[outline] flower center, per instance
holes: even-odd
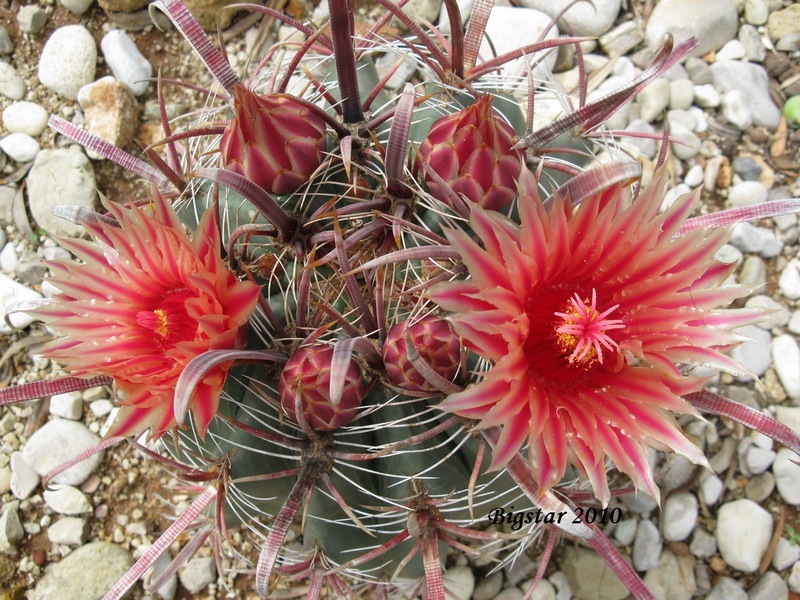
[[[597,363],[603,364],[603,350],[612,351],[617,347],[617,343],[606,332],[625,327],[622,320],[608,318],[611,313],[617,309],[620,305],[615,305],[600,313],[596,306],[596,292],[593,287],[591,302],[587,299],[582,300],[576,292],[568,302],[563,312],[553,312],[558,319],[556,324],[555,335],[556,344],[571,365],[588,368]]]
[[[186,313],[185,302],[192,296],[186,289],[172,291],[165,295],[154,309],[139,311],[136,315],[137,324],[155,333],[157,342],[164,344],[173,344],[177,342],[194,339],[197,328],[197,322]]]

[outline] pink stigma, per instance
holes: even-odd
[[[561,318],[563,324],[556,329],[558,346],[566,353],[572,350],[568,360],[571,365],[577,363],[588,368],[596,360],[602,364],[603,360],[603,348],[609,351],[614,350],[618,345],[606,332],[626,327],[622,320],[606,318],[620,306],[616,304],[600,314],[596,307],[596,292],[593,287],[591,303],[586,299],[582,300],[576,292],[570,300],[566,312],[555,312],[554,315]]]

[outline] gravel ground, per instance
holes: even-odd
[[[148,64],[163,76],[207,86],[212,80],[176,32],[153,29],[133,1],[43,1],[26,5],[4,2],[0,20],[0,92],[3,121],[0,160],[0,309],[7,303],[10,289],[19,297],[48,293],[40,259],[66,256],[52,237],[70,233],[44,217],[54,186],[65,186],[71,198],[86,195],[92,202],[94,189],[118,201],[143,193],[141,184],[113,164],[67,150],[65,140],[41,126],[42,115],[55,114],[89,128],[107,127],[118,143],[135,152],[135,139],[151,142],[159,137],[154,84],[135,96],[126,85],[103,80],[76,96],[77,83],[92,83],[111,73],[133,85]],[[653,56],[647,45],[666,31],[694,31],[702,43],[701,53],[653,84],[608,124],[613,129],[661,132],[665,118],[678,141],[670,167],[672,198],[703,183],[704,211],[800,196],[799,135],[780,113],[786,98],[800,94],[800,6],[789,1],[595,0],[598,16],[574,13],[569,23],[578,34],[600,37],[600,43],[586,49],[592,94],[603,94],[629,79]],[[52,440],[102,435],[114,414],[108,391],[99,388],[2,409],[0,416],[0,595],[4,598],[91,598],[91,582],[117,576],[169,525],[170,515],[190,500],[171,474],[135,451],[113,449],[65,491],[44,493],[34,469],[75,451]],[[659,598],[789,598],[800,594],[800,468],[791,462],[791,453],[723,418],[685,421],[686,430],[705,446],[714,472],[697,468],[678,457],[653,456],[664,500],[661,510],[645,497],[619,500],[623,520],[607,529]],[[800,274],[798,217],[788,216],[737,227],[721,258],[740,262],[737,281],[755,286],[745,305],[776,309],[766,323],[742,331],[750,340],[732,352],[761,382],[721,374],[712,380],[711,389],[771,414],[800,432]],[[593,552],[570,540],[560,542],[546,578],[533,598],[623,599],[628,595]],[[518,600],[536,569],[537,548],[502,572],[490,576],[485,565],[455,560],[446,575],[464,598]],[[47,378],[57,367],[33,355],[44,331],[39,325],[22,322],[20,331],[2,333],[1,386]],[[228,576],[226,593],[206,547],[161,598],[252,597],[249,575]],[[223,34],[231,62],[238,70],[274,36],[272,23],[239,17]],[[168,85],[164,96],[172,114],[183,114],[198,106],[193,93]],[[89,35],[81,47],[76,29],[49,60],[44,46],[57,30],[79,23]],[[526,0],[514,15],[515,22],[542,21],[535,9],[549,10],[565,2]],[[625,145],[650,171],[657,151],[650,140],[630,138]],[[529,43],[534,35],[525,27],[496,30],[496,45]],[[576,88],[574,57],[563,56],[556,63],[557,78],[569,92]],[[144,57],[123,42],[108,50],[103,36],[124,24],[132,29],[129,37]],[[430,1],[415,4],[414,15],[436,21],[439,5]],[[299,18],[316,8],[296,0],[278,7]],[[236,532],[240,552],[252,558],[255,551],[246,533]],[[71,66],[81,55],[92,68],[87,79]],[[368,23],[375,10],[359,3],[356,21]],[[64,568],[79,553],[89,557],[85,563]],[[548,103],[543,101],[537,118],[547,119]],[[189,538],[181,538],[170,550],[174,555]],[[245,563],[228,562],[234,572]],[[96,64],[89,48],[98,47]]]

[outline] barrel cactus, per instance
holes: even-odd
[[[310,599],[326,586],[341,597],[445,597],[447,553],[468,553],[500,566],[544,539],[548,555],[559,531],[582,538],[600,552],[637,598],[650,598],[648,590],[582,507],[608,508],[618,488],[660,495],[647,455],[651,448],[676,452],[703,466],[703,451],[682,432],[674,416],[716,411],[761,429],[795,450],[798,437],[774,421],[709,392],[687,368],[700,363],[735,372],[740,368],[723,353],[739,340],[729,329],[759,319],[758,313],[721,308],[744,293],[738,287],[719,287],[734,267],[712,259],[729,232],[717,226],[758,215],[746,211],[689,219],[700,195],[691,193],[660,214],[666,182],[663,168],[643,187],[639,163],[624,159],[586,169],[552,156],[556,138],[575,140],[575,148],[611,151],[593,133],[627,99],[693,49],[667,40],[650,67],[620,91],[578,108],[540,130],[530,130],[536,82],[504,81],[503,64],[584,40],[565,36],[478,61],[491,0],[477,0],[465,28],[454,0],[446,0],[449,35],[416,23],[391,0],[377,0],[386,12],[370,30],[356,38],[348,0],[329,0],[330,23],[311,27],[264,7],[251,6],[296,28],[305,40],[276,46],[247,84],[235,74],[180,0],[159,2],[220,83],[215,108],[183,131],[165,121],[164,157],[148,148],[149,162],[126,154],[54,117],[50,125],[153,182],[153,195],[125,207],[108,203],[108,214],[63,211],[85,226],[93,240],[67,243],[84,265],[53,265],[61,295],[31,311],[64,336],[44,352],[73,370],[70,376],[36,387],[4,390],[4,402],[101,383],[114,386],[122,408],[106,445],[148,434],[162,458],[198,489],[198,498],[107,597],[118,598],[183,530],[200,522],[196,541],[212,536],[226,548],[228,527],[244,525],[256,532],[262,548],[254,570],[257,593],[266,596],[292,578],[308,578]],[[390,94],[373,58],[386,52],[416,64],[427,80]],[[388,42],[379,31],[393,17],[405,26],[409,37]],[[302,527],[302,550],[284,545],[293,522]],[[796,201],[761,208],[759,215],[797,210]],[[531,587],[544,575],[545,559]]]

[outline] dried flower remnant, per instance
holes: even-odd
[[[549,209],[539,200],[532,175],[525,173],[520,181],[520,225],[494,212],[474,208],[470,221],[483,246],[459,230],[447,233],[452,245],[459,252],[469,272],[468,279],[437,284],[428,296],[453,315],[449,319],[470,349],[493,364],[480,381],[445,399],[440,408],[479,421],[479,428],[501,425],[504,430],[493,456],[493,469],[502,468],[526,443],[537,481],[546,490],[560,482],[569,462],[587,475],[598,497],[606,504],[610,498],[605,460],[608,456],[637,486],[656,498],[660,497],[646,457],[647,447],[670,448],[696,463],[705,464],[703,453],[683,435],[671,413],[696,414],[695,410],[682,396],[702,389],[704,378],[685,374],[678,365],[707,364],[734,371],[738,365],[721,352],[738,340],[729,328],[758,319],[758,315],[717,308],[746,293],[740,286],[719,287],[736,266],[722,264],[711,257],[728,237],[727,229],[703,230],[675,236],[698,197],[689,194],[658,215],[664,188],[663,173],[631,203],[623,185],[610,186],[592,195],[575,209],[568,198],[556,196]]]
[[[97,220],[83,223],[92,240],[61,240],[62,244],[84,262],[51,261],[52,284],[61,291],[51,302],[30,312],[62,335],[42,348],[43,355],[64,365],[75,376],[111,375],[123,405],[108,435],[135,435],[149,428],[155,438],[174,427],[173,396],[178,377],[190,360],[208,350],[241,348],[244,344],[248,320],[256,306],[259,288],[250,282],[240,282],[226,268],[220,256],[220,236],[211,210],[205,212],[192,239],[184,233],[183,226],[169,204],[156,194],[150,206],[126,208],[104,199],[104,205],[119,226]],[[197,428],[203,434],[216,411],[229,366],[221,365],[209,371],[197,387],[191,405]]]

